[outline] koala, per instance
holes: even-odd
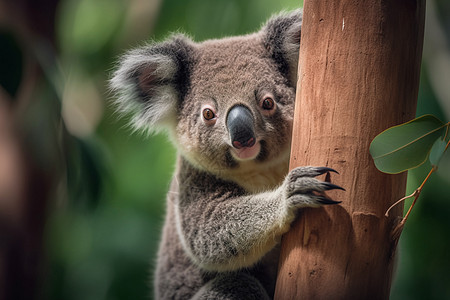
[[[160,299],[269,299],[273,297],[277,270],[280,238],[289,228],[299,209],[337,203],[324,195],[324,191],[343,188],[314,178],[319,175],[336,171],[328,167],[300,167],[288,172],[292,128],[302,12],[298,10],[290,13],[282,13],[273,17],[256,33],[196,43],[182,34],[175,34],[163,42],[150,44],[129,52],[122,57],[111,80],[111,88],[117,95],[114,100],[118,110],[130,114],[134,129],[152,132],[165,130],[178,152],[176,168],[167,198],[167,211],[158,256],[155,277],[155,298]]]

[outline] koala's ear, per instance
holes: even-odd
[[[175,126],[177,109],[189,86],[194,44],[188,39],[181,35],[177,35],[164,42],[146,46],[131,51],[123,56],[110,82],[111,90],[117,94],[115,101],[118,111],[125,113],[129,112],[133,113],[132,125],[137,129],[142,129],[152,131],[158,131],[164,128]]]
[[[263,42],[265,46],[278,66],[279,70],[290,80],[294,87],[296,87],[298,67],[298,58],[300,45],[300,41],[302,18],[302,10],[299,9],[289,13],[282,13],[271,18],[263,27],[261,31],[263,35]]]

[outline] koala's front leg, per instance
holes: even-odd
[[[196,188],[193,184],[200,181],[194,179],[191,183],[189,192],[180,192],[179,204],[177,208],[178,220],[178,228],[182,243],[189,256],[203,269],[214,271],[229,271],[251,266],[260,259],[278,243],[281,235],[287,231],[294,218],[296,210],[303,207],[317,207],[324,204],[332,204],[339,203],[316,193],[328,190],[342,188],[333,184],[319,180],[313,177],[335,170],[329,168],[302,167],[294,169],[290,172],[280,187],[272,191],[257,194],[245,195],[239,187],[233,190],[230,185],[218,180],[212,184],[209,178],[209,191],[202,187]]]

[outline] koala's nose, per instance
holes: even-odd
[[[255,144],[256,140],[254,132],[254,127],[253,116],[250,110],[246,107],[241,105],[237,105],[232,108],[228,113],[226,123],[230,136],[232,144],[234,148],[239,149],[246,147],[251,147]]]

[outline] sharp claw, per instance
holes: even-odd
[[[335,170],[331,168],[327,167],[317,167],[316,170],[319,174],[319,175],[329,172],[333,172],[337,174],[338,174],[340,173]]]
[[[328,182],[324,182],[323,185],[325,186],[325,190],[339,189],[345,191],[345,188],[339,186]]]
[[[342,202],[343,201],[335,201],[331,199],[324,197],[319,197],[318,200],[319,203],[325,205],[329,205],[338,204]]]

